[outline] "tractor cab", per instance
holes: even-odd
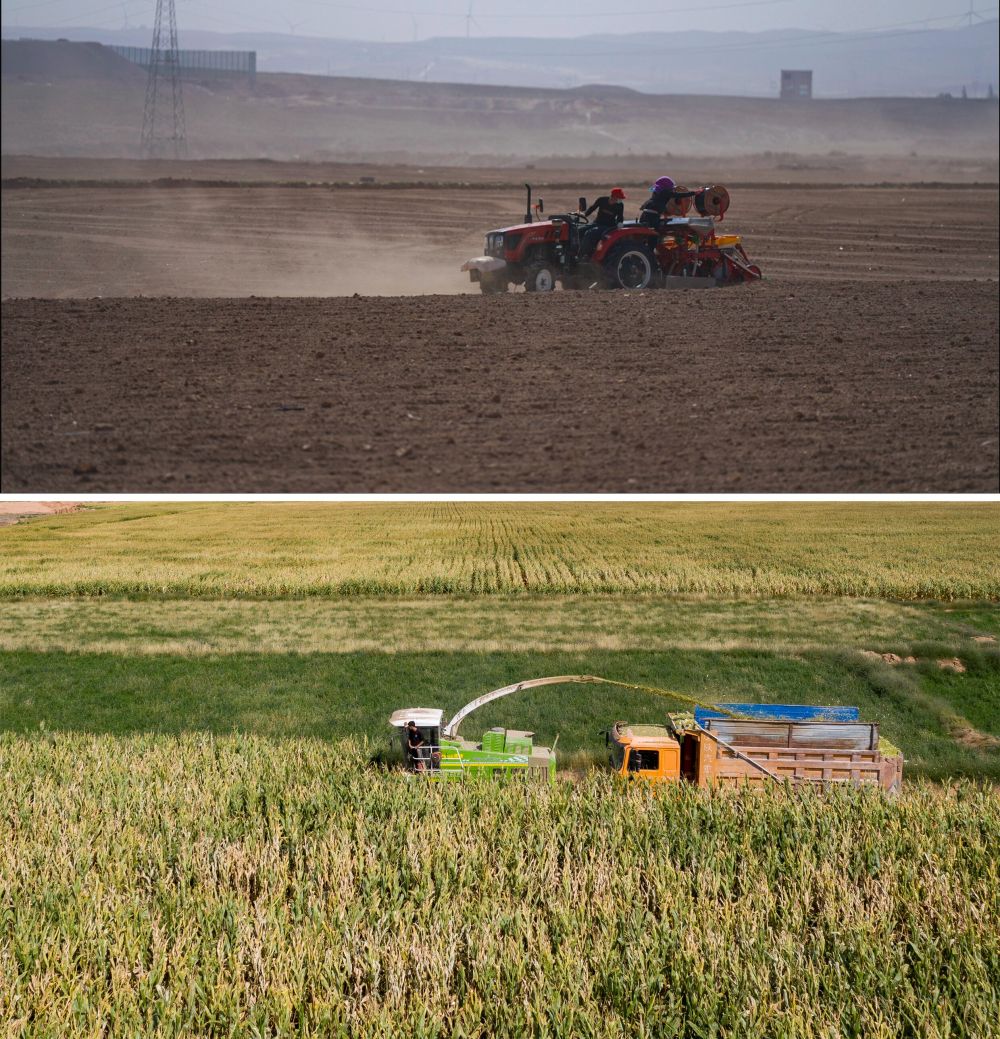
[[[398,731],[400,748],[405,766],[409,771],[420,772],[437,770],[441,759],[441,730],[443,710],[431,708],[409,708],[395,711],[390,718],[390,725]],[[408,725],[411,720],[415,723],[417,731],[423,742],[415,752],[409,748]]]

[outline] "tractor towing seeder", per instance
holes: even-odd
[[[903,759],[901,752],[880,737],[878,723],[861,721],[858,707],[727,703],[706,704],[679,693],[588,675],[564,675],[528,680],[499,688],[474,699],[444,724],[442,710],[435,708],[400,709],[392,714],[389,724],[398,731],[403,762],[410,773],[432,780],[475,780],[510,775],[554,781],[556,769],[555,748],[535,746],[532,732],[492,727],[478,743],[458,738],[459,724],[479,706],[528,689],[560,684],[601,683],[650,693],[685,704],[693,711],[667,713],[664,724],[631,725],[618,720],[605,733],[611,768],[622,777],[654,783],[688,782],[700,786],[760,785],[775,782],[796,785],[876,785],[891,793],[901,787]]]
[[[700,189],[692,197],[673,200],[656,227],[641,221],[625,221],[607,232],[590,251],[584,231],[590,226],[583,214],[588,202],[581,196],[578,212],[558,214],[541,220],[545,205],[541,199],[532,206],[530,185],[526,185],[528,200],[523,223],[490,231],[486,234],[484,255],[467,260],[461,267],[484,294],[506,293],[511,286],[523,286],[527,292],[552,292],[558,283],[565,289],[607,288],[638,291],[653,288],[701,288],[737,285],[760,280],[762,271],[747,257],[740,234],[717,234],[717,225],[729,207],[730,195],[721,184]]]

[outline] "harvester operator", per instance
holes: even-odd
[[[407,739],[407,748],[410,765],[414,771],[424,771],[427,755],[426,742],[413,720],[409,720],[406,727]]]
[[[624,218],[624,207],[623,203],[627,196],[621,187],[613,187],[609,195],[598,197],[590,207],[586,209],[584,216],[589,218],[592,214],[596,213],[592,224],[583,231],[582,242],[582,254],[587,255],[592,253],[603,236],[609,231],[621,224]]]
[[[662,176],[656,180],[650,189],[650,198],[646,200],[640,208],[639,223],[656,228],[662,219],[668,206],[672,201],[696,196],[697,192],[693,191],[680,192],[676,190],[676,182],[668,176]]]

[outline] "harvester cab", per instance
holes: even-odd
[[[544,206],[541,197],[533,206],[531,185],[526,183],[527,201],[523,224],[490,230],[486,235],[484,255],[467,260],[461,268],[484,294],[506,293],[512,285],[533,292],[553,291],[559,283],[565,289],[598,287],[631,290],[708,287],[741,284],[760,279],[761,270],[750,262],[739,235],[715,235],[715,223],[722,220],[731,203],[728,191],[721,184],[699,189],[692,197],[674,201],[664,218],[654,225],[639,220],[627,221],[603,235],[592,251],[583,251],[581,230],[590,226],[584,214],[587,199],[580,196],[578,212],[557,214],[543,220]],[[697,216],[687,216],[693,205]]]
[[[399,748],[403,759],[411,771],[423,771],[431,769],[440,762],[441,748],[440,734],[443,712],[439,709],[419,707],[394,712],[390,719],[390,725],[398,730]],[[411,740],[411,732],[416,736],[416,740]],[[411,747],[411,742],[418,743],[416,747]]]

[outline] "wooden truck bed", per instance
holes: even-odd
[[[761,784],[778,780],[796,783],[875,783],[887,791],[896,789],[902,780],[902,755],[885,756],[881,750],[877,723],[843,722],[803,722],[707,718],[702,732],[696,733],[699,743],[697,782],[701,785]]]

